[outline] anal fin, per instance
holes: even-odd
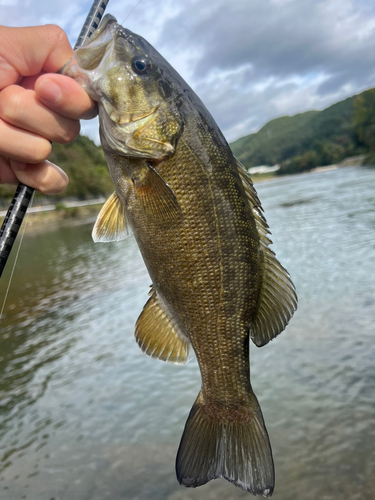
[[[187,362],[189,351],[189,342],[176,323],[167,312],[155,290],[151,288],[150,297],[136,323],[135,336],[137,342],[144,353],[154,358],[177,364],[183,364]]]

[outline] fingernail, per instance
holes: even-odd
[[[60,87],[53,81],[49,79],[45,79],[36,86],[36,90],[38,97],[44,100],[48,101],[52,103],[57,103],[61,99],[62,93]]]
[[[25,170],[27,165],[26,163],[17,161],[15,160],[10,160],[10,162],[12,169],[17,170]]]

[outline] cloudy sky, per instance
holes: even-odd
[[[375,1],[369,0],[144,0],[115,0],[110,0],[107,11],[115,16],[121,24],[145,37],[182,75],[208,107],[229,141],[255,131],[271,119],[286,114],[290,115],[312,109],[322,109],[335,102],[375,85]],[[54,23],[62,27],[74,44],[91,4],[90,0],[75,1],[67,8],[67,0],[0,0],[0,25],[21,26]],[[97,123],[85,122],[81,130],[93,138],[97,137]]]

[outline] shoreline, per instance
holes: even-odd
[[[45,210],[35,207],[36,209],[26,214],[23,224],[26,222],[25,233],[31,236],[65,227],[69,227],[77,225],[82,225],[95,222],[97,216],[104,202],[98,203],[93,204],[83,205],[71,207],[57,208]],[[4,216],[0,216],[0,222],[2,223],[4,219]]]
[[[27,220],[25,231],[26,234],[31,235],[38,234],[64,227],[94,223],[105,201],[104,197],[103,199],[90,200],[82,202],[62,202],[55,205],[37,206],[31,208],[26,216]],[[278,176],[273,173],[256,174],[251,177],[254,185],[271,181],[280,180],[292,177],[296,175],[321,173],[336,170],[340,168],[356,167],[361,165],[339,164],[335,164],[315,168],[310,171],[302,172],[299,174],[294,174]],[[6,214],[6,210],[0,213],[0,223],[2,224]]]
[[[279,176],[274,173],[258,174],[251,176],[252,182],[253,180],[254,185],[260,183],[266,182],[268,181],[289,178],[294,177],[298,175],[302,175],[320,173],[327,172],[344,168],[353,167],[357,167],[362,166],[359,164],[331,164],[333,165],[319,166],[313,169],[293,174],[281,175]]]

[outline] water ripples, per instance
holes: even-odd
[[[114,244],[94,245],[91,241],[91,225],[67,228],[25,239],[4,314],[0,336],[0,478],[1,499],[8,500],[26,498],[83,500],[158,499],[178,500],[237,499],[249,496],[224,481],[215,481],[194,491],[181,488],[175,480],[174,459],[187,415],[200,387],[199,371],[195,359],[185,366],[168,365],[143,356],[134,339],[134,324],[147,298],[150,281],[134,241],[130,239]],[[276,255],[291,274],[299,295],[299,309],[285,332],[264,349],[251,348],[251,372],[253,386],[262,406],[274,453],[277,480],[274,499],[285,500],[292,498],[338,500],[342,498],[368,500],[375,498],[373,482],[375,471],[374,437],[375,350],[373,328],[375,317],[375,198],[373,192],[375,169],[348,168],[330,172],[280,179],[256,186],[274,237]],[[0,291],[3,296],[6,280],[5,275]]]

